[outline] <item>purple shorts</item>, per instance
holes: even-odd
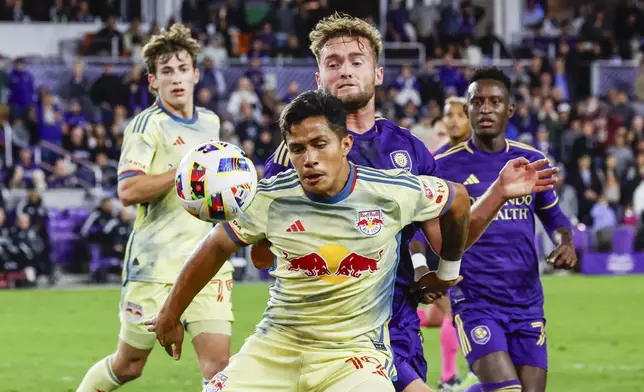
[[[394,356],[394,362],[398,375],[398,379],[393,383],[397,391],[401,391],[416,379],[420,379],[425,383],[427,372],[427,365],[424,356],[420,327],[420,321],[417,314],[417,304],[412,298],[396,286],[392,310],[392,317],[389,324],[390,339]]]
[[[471,369],[473,364],[478,360],[493,352],[502,351],[507,352],[515,366],[534,366],[547,370],[547,346],[545,330],[545,319],[540,311],[534,312],[536,316],[531,318],[524,316],[525,312],[519,317],[506,312],[495,311],[491,309],[463,309],[453,308],[454,324],[458,333],[459,343]]]

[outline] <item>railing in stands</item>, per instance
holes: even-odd
[[[93,187],[97,189],[97,190],[101,188],[102,180],[102,173],[98,165],[90,161],[73,157],[71,152],[57,145],[47,141],[41,141],[36,147],[34,155],[34,162],[44,169],[50,172],[53,172],[54,167],[50,164],[42,160],[42,155],[43,149],[48,150],[62,157],[67,163],[71,162],[90,171],[94,176],[94,184],[91,184],[84,179],[78,176],[76,177],[84,188],[89,189]]]

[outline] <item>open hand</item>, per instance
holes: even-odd
[[[499,174],[498,185],[500,188],[503,198],[508,200],[514,198],[540,192],[548,191],[553,189],[556,179],[552,176],[559,172],[559,168],[547,167],[549,163],[548,159],[543,159],[530,163],[526,158],[520,157],[508,161]]]

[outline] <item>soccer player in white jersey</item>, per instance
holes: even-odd
[[[220,120],[213,112],[194,106],[193,98],[194,88],[200,76],[195,62],[200,49],[187,27],[177,24],[152,37],[143,50],[150,86],[158,98],[152,106],[135,117],[126,129],[119,165],[118,196],[125,206],[134,205],[138,206],[138,214],[126,249],[120,310],[121,327],[116,351],[98,362],[89,369],[77,391],[82,392],[111,391],[140,376],[156,340],[155,334],[148,331],[144,321],[158,312],[170,291],[181,267],[191,251],[210,230],[212,225],[194,218],[181,207],[173,189],[176,168],[184,155],[194,147],[211,139],[219,139]],[[229,357],[232,314],[231,296],[233,268],[226,260],[222,260],[222,268],[207,283],[182,315],[182,324],[191,337],[204,379],[204,384],[227,365]]]
[[[243,215],[229,223],[218,225],[190,256],[159,314],[148,323],[168,352],[176,356],[180,353],[183,334],[180,317],[194,297],[219,269],[224,261],[243,246],[268,238],[277,266],[271,273],[276,279],[266,311],[255,332],[232,359],[228,367],[213,377],[208,392],[247,392],[273,390],[287,391],[364,392],[395,391],[392,382],[396,378],[387,325],[390,315],[402,228],[413,222],[424,222],[438,217],[444,234],[439,269],[428,282],[438,294],[459,281],[459,261],[468,235],[470,203],[463,186],[428,176],[416,176],[402,169],[380,170],[351,164],[346,160],[354,139],[346,130],[346,112],[341,100],[326,92],[316,91],[302,94],[289,104],[281,114],[280,127],[295,169],[260,181],[256,196]],[[293,224],[298,230],[288,230]]]

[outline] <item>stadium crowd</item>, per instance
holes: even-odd
[[[618,7],[607,11],[602,4],[582,6],[567,19],[548,11],[540,1],[527,0],[521,17],[527,38],[519,45],[503,42],[490,26],[481,26],[485,12],[468,1],[420,1],[409,11],[401,1],[393,1],[386,16],[387,29],[383,34],[387,41],[417,41],[425,44],[432,58],[420,67],[404,66],[376,92],[379,115],[396,121],[423,140],[432,153],[449,140],[441,117],[446,98],[464,95],[469,75],[477,65],[493,56],[497,47],[504,58],[519,59],[510,70],[516,111],[507,130],[508,138],[524,142],[543,152],[563,170],[557,189],[563,210],[574,222],[593,228],[600,246],[618,224],[639,227],[644,211],[644,80],[643,7],[623,0]],[[132,117],[155,101],[148,89],[145,68],[134,62],[128,72],[118,75],[110,63],[105,63],[102,75],[93,81],[85,76],[83,60],[74,63],[72,77],[60,91],[45,90],[28,69],[27,59],[0,58],[0,124],[5,124],[5,136],[10,128],[14,164],[1,169],[5,189],[30,189],[29,198],[10,214],[0,210],[0,259],[16,265],[34,265],[39,273],[51,275],[52,267],[48,257],[47,213],[38,195],[46,189],[94,187],[98,177],[107,197],[116,195],[116,167],[124,130]],[[276,120],[284,105],[302,91],[296,80],[290,83],[286,94],[280,97],[262,65],[271,58],[312,58],[307,48],[307,34],[316,22],[336,9],[330,1],[277,0],[266,18],[253,25],[246,23],[244,1],[211,1],[185,0],[180,12],[204,46],[199,63],[201,79],[196,90],[196,104],[211,109],[221,117],[221,138],[241,146],[259,168],[280,143]],[[22,22],[33,20],[93,22],[98,18],[106,23],[84,54],[102,54],[111,50],[104,44],[116,36],[121,55],[136,58],[149,35],[160,28],[155,24],[145,33],[135,13],[127,31],[118,31],[116,22],[123,19],[118,1],[91,2],[56,0],[43,10],[42,2],[6,0],[0,8],[0,20]],[[590,89],[590,63],[597,59],[636,60],[642,64],[635,83],[635,95],[626,86],[611,89],[606,96],[592,96]],[[102,203],[84,235],[105,247],[103,251],[117,258],[123,243],[117,232],[102,230],[107,226],[127,228],[129,216],[112,217],[111,208]],[[246,74],[238,80],[227,80],[221,71],[232,59],[245,61]],[[16,257],[4,252],[13,237],[28,238],[29,244],[15,251]],[[538,39],[555,44],[554,57],[539,49]],[[637,233],[635,249],[644,249],[644,233]],[[372,21],[376,11],[362,10]],[[102,172],[97,177],[91,167]]]

